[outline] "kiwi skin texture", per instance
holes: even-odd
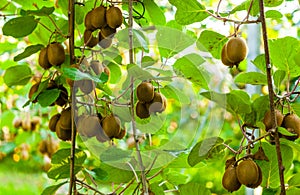
[[[65,60],[65,52],[63,47],[60,43],[54,42],[49,45],[47,50],[48,60],[50,64],[54,66],[58,66],[62,64]]]
[[[221,60],[223,64],[227,66],[232,67],[235,65],[233,62],[229,61],[227,54],[227,47],[226,49],[227,44],[225,44],[222,48],[221,56]]]
[[[110,139],[115,137],[119,135],[121,130],[121,125],[120,127],[121,122],[119,118],[120,117],[118,117],[114,115],[111,115],[107,116],[103,119],[101,125],[102,123],[102,128],[104,132]]]
[[[272,128],[271,113],[271,112],[269,109],[265,114],[263,121],[264,124],[266,128],[266,132],[267,131]],[[277,122],[277,126],[281,126],[284,118],[284,115],[277,109],[275,109],[276,120]]]
[[[34,86],[33,84],[29,91],[28,96],[29,99],[31,99],[35,92],[37,92],[39,87],[39,83],[35,83]],[[38,102],[37,101],[37,97],[33,100],[31,101],[34,103]]]
[[[97,38],[93,36],[92,31],[88,30],[85,30],[84,33],[84,42],[87,46],[92,48],[92,46],[93,48],[96,44],[97,46],[98,40]]]
[[[260,173],[258,167],[258,165],[251,159],[246,159],[239,163],[236,170],[237,177],[240,183],[245,185],[245,186],[249,187],[257,185],[257,184],[260,179]]]
[[[292,136],[282,136],[288,139],[293,141],[294,140],[298,138],[299,138],[300,132],[300,118],[295,114],[286,114],[283,120],[282,127],[286,128],[289,132],[296,134],[298,135]]]
[[[44,69],[48,69],[52,67],[52,66],[49,62],[47,52],[48,46],[46,47],[41,49],[41,52],[40,50],[38,61],[40,66]]]
[[[153,85],[149,82],[141,82],[143,83],[139,84],[136,91],[137,91],[137,96],[138,100],[142,102],[147,103],[152,101],[154,97],[154,89]]]
[[[146,105],[147,104],[141,103],[143,102],[138,101],[136,105],[136,114],[140,119],[144,119],[150,117],[150,114],[148,109]]]
[[[227,42],[226,47],[226,52],[228,60],[236,65],[237,65],[246,58],[248,51],[247,45],[244,39],[240,37],[233,37]]]
[[[222,179],[222,184],[224,188],[230,192],[236,191],[241,187],[241,183],[239,181],[237,177],[236,171],[236,167],[235,167],[231,165],[226,169]]]
[[[94,10],[89,11],[85,16],[84,23],[84,24],[87,30],[91,30],[92,31],[97,30],[93,27],[92,22],[92,14],[93,16],[92,11]]]
[[[106,25],[106,8],[104,6],[100,6],[96,8],[91,11],[91,24],[92,28],[99,29]]]
[[[106,12],[106,21],[108,26],[115,29],[121,26],[123,21],[122,13],[120,9],[117,7],[112,6],[112,7],[109,8]]]
[[[58,113],[54,115],[50,118],[48,126],[51,131],[54,132],[55,132],[56,125],[61,115],[62,114]]]

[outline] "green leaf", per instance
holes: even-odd
[[[283,17],[282,13],[276,10],[268,10],[266,13],[266,18],[279,19]]]
[[[55,8],[53,7],[47,7],[43,6],[41,9],[37,10],[21,10],[21,14],[24,15],[24,14],[28,15],[32,14],[30,15],[43,16],[48,16],[52,14],[54,12]]]
[[[196,183],[191,182],[183,185],[179,185],[179,189],[180,195],[211,195],[211,194],[210,190],[206,189],[205,186],[201,185],[202,184]]]
[[[138,66],[135,64],[128,64],[127,67],[128,73],[131,77],[132,76],[137,79],[142,80],[154,79],[154,77],[148,72],[142,69]]]
[[[266,67],[265,56],[264,54],[260,54],[262,55],[258,55],[253,61],[250,61],[259,69],[264,73],[266,73]]]
[[[156,37],[161,57],[169,58],[182,51],[195,42],[195,39],[180,30],[166,26],[159,26],[158,28],[157,26],[158,33],[157,31]]]
[[[209,81],[208,72],[204,71],[206,70],[200,66],[202,64],[206,61],[200,56],[198,54],[192,53],[193,54],[188,54],[179,59],[174,63],[173,68],[176,73],[178,76],[182,76],[187,79],[191,81],[192,83],[205,89],[208,89],[208,83]]]
[[[142,49],[147,52],[149,51],[148,44],[149,46],[149,41],[147,37],[144,35],[143,31],[139,30],[133,29],[133,48],[136,49]],[[119,47],[120,46],[125,48],[129,48],[128,37],[128,29],[123,29],[125,30],[121,30],[116,33],[116,37],[118,40]]]
[[[164,25],[166,23],[166,19],[164,14],[163,12],[157,4],[152,0],[144,0],[143,2],[146,10],[148,13],[154,25]]]
[[[143,56],[142,60],[141,65],[142,68],[146,68],[146,67],[154,65],[156,62],[152,57],[148,56]]]
[[[229,14],[233,14],[238,11],[248,10],[250,6],[250,4],[252,0],[248,0],[241,3],[241,4],[237,6],[229,12],[231,13]],[[250,13],[251,16],[257,16],[259,12],[259,2],[258,0],[254,0],[252,6]]]
[[[164,175],[164,179],[174,185],[177,186],[180,184],[182,184],[186,183],[186,182],[188,178],[189,177],[185,175],[175,171],[171,171],[165,174]]]
[[[276,7],[282,4],[284,0],[264,0],[264,5],[267,7]]]
[[[257,163],[260,167],[262,171],[263,179],[261,186],[264,187],[277,188],[280,184],[279,178],[277,157],[276,152],[276,148],[268,143],[264,142],[260,143],[262,144],[263,149],[269,160],[269,162],[265,161],[256,161]],[[293,151],[291,147],[287,145],[283,144],[280,145],[282,157],[283,163],[283,165],[287,171],[291,166],[292,164],[293,155]]]
[[[162,88],[160,88],[160,90],[164,96],[168,99],[174,99],[183,104],[189,104],[190,102],[190,100],[188,96],[180,90],[170,85],[167,85]]]
[[[29,81],[33,75],[31,69],[26,65],[15,65],[17,66],[12,66],[8,68],[5,72],[3,77],[5,84],[9,87],[11,87],[17,85],[26,85]]]
[[[132,157],[130,156],[132,152],[123,150],[115,147],[110,147],[102,153],[101,153],[100,157],[101,161],[105,162],[109,162],[114,161],[114,162],[118,161],[125,162],[127,161]]]
[[[43,190],[43,191],[41,195],[54,195],[59,188],[63,185],[67,183],[67,181],[60,183],[56,185],[49,186]]]
[[[172,5],[176,6],[177,10],[175,15],[175,19],[179,24],[186,25],[191,24],[196,22],[200,22],[207,18],[209,15],[210,14],[206,13],[206,8],[196,0],[183,1],[181,0],[169,0],[169,1]]]
[[[214,31],[206,30],[204,30],[200,35],[199,39],[197,41],[197,47],[200,49],[204,47],[206,48],[206,50],[210,52],[214,58],[219,59],[220,59],[221,55],[221,51],[224,44],[225,45],[228,40],[229,39],[225,36],[218,33]]]
[[[153,182],[150,184],[150,188],[152,192],[156,195],[165,195],[165,193],[162,187],[161,187],[159,182]]]
[[[59,96],[61,91],[60,90],[56,88],[57,89],[46,90],[42,92],[42,93],[38,95],[37,99],[39,103],[42,107],[46,107],[51,105],[52,104],[57,100]]]
[[[65,77],[69,78],[76,81],[85,79],[89,79],[95,81],[97,83],[104,83],[108,80],[106,79],[107,80],[102,80],[99,78],[95,76],[89,75],[91,74],[84,73],[79,70],[75,68],[62,68],[62,71]]]
[[[41,50],[41,48],[45,47],[41,44],[36,44],[38,45],[33,45],[26,47],[24,51],[16,56],[14,57],[14,61],[19,61],[25,58],[30,56],[35,53]]]
[[[259,85],[263,85],[267,84],[267,78],[265,74],[257,72],[242,72],[235,77],[234,81],[235,83],[246,84]]]
[[[286,72],[283,70],[277,70],[273,75],[274,85],[279,89],[281,84],[284,79],[286,75]]]
[[[122,76],[122,72],[121,71],[120,66],[114,63],[110,63],[106,66],[110,69],[110,79],[109,83],[114,84],[116,84],[120,80]]]
[[[64,148],[66,149],[62,149],[58,150],[55,154],[53,154],[51,161],[52,164],[69,164],[70,162],[70,158],[69,160],[70,154],[70,149],[68,148]],[[86,153],[82,150],[78,149],[75,149],[75,161],[77,165],[82,165],[87,157]]]
[[[50,169],[47,173],[47,176],[51,179],[56,179],[54,180],[69,178],[70,176],[70,165],[68,164],[53,164]],[[80,171],[82,170],[82,166],[79,166],[75,165],[74,168],[74,174],[76,174]]]
[[[289,136],[294,136],[297,135],[290,132],[284,128],[282,127],[278,127],[278,132],[284,135]]]
[[[8,36],[12,36],[16,38],[24,37],[32,33],[36,27],[37,26],[37,22],[33,16],[23,16],[25,17],[20,17],[14,18],[5,23],[2,29],[4,35]],[[22,27],[22,29],[19,28]]]
[[[291,177],[288,181],[288,183],[289,187],[293,187],[292,186],[296,187],[300,187],[300,173],[297,173]]]
[[[240,90],[234,90],[229,93],[225,94],[223,93],[219,93],[212,91],[204,92],[199,94],[215,102],[220,106],[224,108],[228,111],[234,114],[238,114],[247,113],[251,112],[251,104],[249,95],[245,92]]]
[[[293,37],[285,37],[283,38],[276,39],[274,40],[270,40],[269,47],[270,45],[270,56],[272,60],[272,64],[279,69],[285,71],[292,76],[292,77],[297,76],[300,74],[300,64],[296,64],[294,58],[297,54],[297,52],[300,48],[300,41]]]
[[[215,152],[219,153],[226,147],[221,144],[225,141],[222,138],[218,137],[210,137],[199,142],[194,146],[190,153],[188,157],[188,162],[190,166],[194,166],[203,160],[208,159],[214,157],[211,155],[215,153]],[[218,147],[221,146],[223,147]]]

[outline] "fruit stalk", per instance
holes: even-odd
[[[135,109],[134,108],[134,79],[135,78],[131,77],[131,83],[130,81],[131,89],[130,87],[131,93],[130,99],[131,105],[131,116],[132,120],[133,136],[135,140],[135,144],[137,155],[141,173],[142,186],[144,194],[146,195],[150,194],[148,192],[146,177],[145,172],[145,168],[143,164],[142,158],[139,146],[139,140],[137,136],[135,116],[134,113]],[[128,22],[129,28],[128,26],[129,46],[129,60],[130,64],[133,64],[134,63],[133,52],[133,34],[132,30],[133,24],[133,0],[129,0],[128,3],[128,7],[129,17]]]
[[[260,17],[262,28],[263,39],[265,54],[266,68],[268,85],[269,99],[271,115],[272,127],[271,129],[275,129],[275,134],[274,132],[276,149],[278,164],[280,181],[281,189],[281,195],[285,195],[286,193],[285,189],[284,176],[284,167],[282,162],[282,158],[280,146],[279,137],[276,118],[274,102],[274,92],[272,82],[271,68],[270,57],[268,42],[267,30],[266,25],[264,10],[264,2],[265,1],[261,0],[259,1],[260,13]]]
[[[71,86],[71,94],[70,94],[72,98],[71,111],[71,145],[70,164],[70,174],[69,191],[68,195],[72,195],[73,189],[75,194],[76,190],[76,184],[74,171],[75,165],[75,151],[76,139],[76,135],[74,121],[74,104],[73,91]],[[68,7],[69,35],[68,33],[69,41],[69,48],[70,60],[70,64],[73,64],[75,60],[74,57],[74,38],[75,10],[75,0],[69,0],[68,3]]]

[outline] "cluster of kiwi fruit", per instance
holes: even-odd
[[[79,116],[76,125],[77,130],[80,135],[85,137],[87,138],[96,137],[97,140],[102,143],[110,140],[114,138],[118,139],[122,139],[126,134],[126,132],[125,128],[122,128],[120,118],[117,116],[112,114],[108,115],[105,117],[101,117],[101,115],[87,115],[86,114]]]
[[[244,60],[246,57],[248,52],[248,48],[246,42],[243,38],[239,37],[231,37],[222,48],[221,55],[221,60],[223,64],[227,66],[232,67],[235,65],[238,66],[240,62]]]
[[[277,109],[275,109],[275,114],[278,128],[279,127],[284,127],[286,130],[295,135],[292,136],[284,135],[279,132],[279,137],[285,138],[292,141],[296,140],[300,135],[300,118],[294,113],[289,113],[285,115],[279,110]],[[267,131],[272,128],[271,113],[271,112],[269,109],[265,114],[263,121]]]
[[[104,49],[109,47],[112,43],[112,39],[117,30],[117,28],[121,26],[123,22],[122,12],[119,8],[112,5],[112,6],[105,7],[104,5],[100,5],[100,6],[93,9],[86,14],[84,23],[86,28],[84,32],[84,43],[89,47],[93,47],[98,44]],[[96,31],[98,28],[99,30],[97,34],[97,37],[93,35],[94,31]]]
[[[88,64],[87,64],[85,72],[82,68],[81,69],[79,64],[74,64],[70,66],[73,68],[75,68],[82,72],[84,72],[94,74],[98,76],[103,73],[107,74],[108,78],[110,77],[110,72],[109,68],[101,63],[97,60],[93,60]],[[67,78],[67,80],[66,80],[70,87],[72,87],[79,88],[81,92],[82,92],[85,94],[90,94],[95,88],[96,87],[94,81],[89,79],[84,79],[76,81],[70,80],[72,79]],[[75,81],[75,85],[74,83]]]
[[[46,138],[48,139],[43,139],[39,144],[38,148],[40,153],[44,155],[46,155],[51,158],[54,153],[58,150],[59,145],[57,141],[51,136],[50,135]]]
[[[46,70],[52,67],[53,66],[58,66],[65,62],[65,52],[63,47],[61,43],[56,42],[52,42],[45,47],[41,49],[38,60],[39,64],[42,68]]]
[[[227,161],[225,171],[222,180],[222,184],[224,188],[230,192],[236,191],[242,186],[240,185],[244,185],[250,188],[255,188],[259,186],[261,184],[262,180],[262,173],[261,169],[255,161],[254,162],[252,158],[246,158],[241,161],[237,163],[237,162],[234,157],[234,160]]]
[[[72,124],[71,111],[71,107],[66,107],[68,108],[63,109],[61,113],[58,113],[54,115],[50,118],[48,126],[49,128],[52,132],[56,132],[58,138],[64,141],[71,140],[71,136],[72,130],[71,131]]]
[[[154,87],[151,82],[143,81],[143,82],[139,84],[136,90],[137,94],[138,101],[136,105],[136,114],[139,118],[144,119],[150,117],[151,114],[161,113],[165,110],[167,105],[167,101],[165,97],[159,92],[155,92]]]
[[[35,116],[31,118],[30,117],[26,117],[25,119],[18,118],[20,117],[14,119],[13,124],[14,127],[17,128],[21,128],[25,131],[34,131],[36,128],[41,122],[41,118],[37,116]]]
[[[65,106],[68,102],[68,90],[62,85],[56,84],[58,83],[54,80],[49,80],[46,90],[58,89],[60,92],[60,93],[58,97],[53,104],[49,105],[52,106],[56,105],[61,106]],[[28,94],[28,98],[31,100],[36,92],[38,92],[39,87],[40,83],[41,82],[36,82],[38,83],[33,84],[30,89]],[[38,101],[38,97],[41,92],[42,94],[42,91],[40,91],[40,93],[36,95],[32,102],[35,103]]]

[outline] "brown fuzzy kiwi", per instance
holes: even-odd
[[[93,70],[96,75],[100,75],[104,70],[104,69],[103,65],[98,61],[100,60],[93,60],[90,62],[90,66],[92,70]]]
[[[115,29],[121,26],[123,21],[122,13],[120,9],[117,7],[112,6],[112,7],[109,8],[106,12],[106,21],[108,26]]]
[[[48,125],[48,128],[53,132],[55,132],[56,128],[56,125],[61,116],[61,115],[62,114],[58,113],[54,115],[50,118]]]
[[[243,38],[239,37],[233,37],[227,42],[226,46],[227,56],[228,60],[236,65],[237,65],[246,58],[248,52],[248,48],[246,42]]]
[[[54,66],[58,66],[62,64],[65,60],[65,52],[63,47],[60,43],[54,42],[48,46],[47,52],[49,63]]]
[[[101,31],[98,33],[98,42],[99,40],[98,45],[100,46],[104,49],[105,49],[111,46],[112,42],[112,38],[106,38],[102,36]]]
[[[226,44],[222,47],[221,56],[221,60],[223,64],[227,66],[232,67],[235,65],[233,62],[229,61],[227,54],[227,50],[226,48],[227,44]]]
[[[259,176],[257,182],[251,185],[250,185],[246,187],[252,188],[256,188],[261,184],[262,180],[262,172],[260,167],[258,167],[260,166],[256,164],[258,169],[258,172]]]
[[[255,186],[260,179],[260,173],[258,167],[258,165],[251,159],[246,159],[239,163],[236,169],[236,171],[237,177],[240,183],[243,184],[248,187],[253,186]]]
[[[38,149],[41,154],[46,154],[47,152],[47,140],[42,140],[39,144]]]
[[[300,118],[295,114],[288,114],[284,117],[283,121],[282,126],[286,128],[289,132],[290,132],[298,135],[292,136],[286,136],[286,138],[290,137],[291,140],[294,140],[298,138],[300,134]]]
[[[93,81],[88,79],[82,79],[84,80],[80,80],[76,82],[81,91],[85,94],[89,94],[90,93],[95,89],[95,85]]]
[[[126,129],[121,129],[119,134],[116,136],[114,137],[117,139],[121,139],[125,137],[126,133]]]
[[[91,11],[91,24],[95,29],[99,29],[106,25],[106,7],[105,7],[102,5],[96,8]]]
[[[236,171],[236,167],[232,165],[230,165],[225,171],[225,172],[222,179],[222,184],[224,188],[230,192],[236,191],[241,187],[241,183],[239,181],[237,177]]]
[[[33,97],[34,93],[38,91],[39,85],[41,83],[36,83],[33,85],[32,86],[29,91],[28,96],[29,100],[30,99]],[[37,95],[36,98],[33,100],[31,101],[34,103],[38,102],[37,101]]]
[[[96,138],[99,142],[103,143],[110,140],[110,139],[103,131],[99,131],[96,136]]]
[[[269,109],[265,114],[263,121],[264,124],[266,128],[266,132],[267,131],[272,128],[271,113],[271,112]],[[281,125],[283,121],[284,115],[277,109],[275,109],[276,120],[277,122],[277,126],[281,126]]]
[[[56,125],[56,133],[58,138],[64,141],[71,140],[71,131],[72,133],[71,129],[63,129],[61,126],[61,120],[58,120],[58,121]]]
[[[61,112],[60,120],[59,118],[60,122],[61,128],[66,129],[71,129],[72,122],[70,121],[72,121],[71,112],[71,107],[69,107],[65,109]]]
[[[37,126],[41,123],[41,118],[37,116],[33,116],[31,120],[31,131],[32,131],[36,130]]]
[[[144,103],[140,101],[138,101],[136,105],[136,114],[139,118],[144,119],[150,117],[150,114],[148,109],[145,103]]]
[[[142,83],[138,85],[137,90],[137,96],[138,100],[145,103],[150,102],[153,100],[154,96],[154,88],[152,84],[153,83],[147,82],[142,82]]]
[[[89,30],[94,31],[95,29],[92,24],[92,16],[93,18],[92,14],[93,16],[92,11],[94,10],[89,11],[85,16],[84,23],[84,24],[87,30]]]
[[[104,118],[101,123],[102,123],[102,128],[104,132],[107,136],[107,137],[112,138],[119,135],[121,130],[121,122],[119,118],[119,117],[113,115],[109,115]]]
[[[25,131],[30,131],[32,127],[31,126],[31,122],[29,118],[27,118],[23,120],[22,123],[22,129]]]
[[[97,116],[83,115],[83,117],[80,117],[77,123],[77,129],[80,134],[87,137],[92,137],[97,135],[99,131],[103,131],[101,126],[99,118]]]
[[[59,86],[60,93],[59,96],[55,102],[55,104],[61,106],[65,106],[67,104],[68,100],[68,93],[67,89],[63,86],[61,86],[63,85]]]
[[[146,103],[148,104],[147,106],[150,113],[151,115],[151,113],[155,113],[159,112],[159,113],[163,112],[166,108],[167,103],[166,99],[161,93],[155,92],[154,95],[153,99],[150,103]]]
[[[15,128],[20,128],[22,125],[22,119],[20,118],[15,118],[13,122],[14,129]]]
[[[116,29],[112,28],[108,26],[104,26],[106,27],[102,27],[100,32],[101,32],[102,37],[107,38],[113,38],[115,33],[116,33]]]
[[[47,47],[41,49],[41,52],[40,50],[38,61],[40,66],[44,69],[48,69],[52,67],[52,66],[49,62],[47,53],[47,49],[48,45]]]
[[[94,36],[93,35],[91,30],[85,30],[84,33],[84,42],[86,45],[87,46],[92,48],[93,47],[97,45],[98,41],[98,39]]]

